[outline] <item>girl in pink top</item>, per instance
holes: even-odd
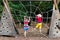
[[[30,20],[30,16],[29,19],[25,16],[24,17],[24,32],[25,30],[24,35],[26,38],[26,32],[29,28],[28,22],[29,24]]]

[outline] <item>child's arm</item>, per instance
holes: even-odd
[[[30,18],[29,16],[29,21],[27,22],[30,22]]]
[[[38,19],[38,16],[34,17],[37,19]]]

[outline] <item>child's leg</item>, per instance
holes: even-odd
[[[40,33],[42,32],[41,29],[39,29]]]
[[[35,29],[38,28],[39,28],[39,24],[38,22]]]
[[[39,30],[41,34],[42,31],[42,23],[39,24]]]
[[[39,23],[37,23],[36,28],[40,27],[39,26]]]
[[[24,37],[26,37],[26,30],[24,33]]]
[[[36,26],[33,30],[36,30],[36,27],[37,29],[39,25],[37,23]]]
[[[26,37],[26,27],[24,25],[24,37]]]
[[[27,31],[29,28],[30,27],[26,26],[24,28],[24,35],[26,38]]]

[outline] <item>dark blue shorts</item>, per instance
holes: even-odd
[[[24,26],[24,31],[26,31],[30,28],[28,26]]]

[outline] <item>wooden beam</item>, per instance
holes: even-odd
[[[8,0],[11,1],[53,1],[51,0]]]

